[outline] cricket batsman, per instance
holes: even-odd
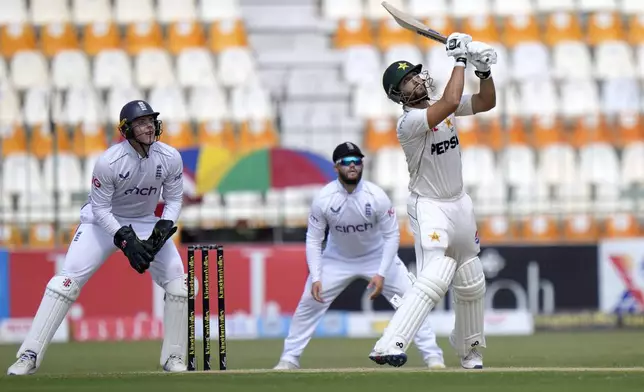
[[[461,155],[455,117],[468,116],[493,109],[496,103],[495,87],[491,74],[491,65],[496,63],[497,57],[495,50],[485,43],[473,41],[469,35],[454,32],[447,38],[446,55],[455,59],[452,74],[440,99],[434,96],[432,81],[427,71],[406,61],[395,62],[386,69],[383,76],[383,88],[392,101],[403,105],[403,112],[397,123],[397,136],[405,154],[410,178],[407,209],[414,237],[417,268],[417,278],[411,290],[407,291],[402,302],[369,357],[377,363],[401,366],[407,362],[406,350],[432,308],[443,299],[451,283],[454,297],[455,325],[449,340],[457,352],[463,368],[480,370],[483,366],[482,355],[477,348],[486,347],[484,332],[484,311],[485,279],[481,262],[478,257],[480,248],[476,222],[471,198],[464,192]],[[463,95],[465,70],[468,61],[480,80],[479,93],[471,95]]]
[[[363,278],[370,281],[368,287],[373,290],[370,299],[374,299],[382,293],[395,308],[398,304],[394,298],[399,299],[412,285],[407,268],[397,256],[400,233],[395,211],[389,198],[381,188],[370,182],[362,180],[364,156],[359,147],[349,141],[337,146],[332,155],[338,179],[325,186],[312,202],[306,239],[306,255],[309,273],[302,296],[295,312],[279,363],[273,368],[283,370],[300,368],[299,359],[312,336],[318,323],[336,297],[356,278]],[[415,342],[429,368],[436,369],[444,367],[442,350],[437,346],[435,335],[424,318],[421,322],[423,326],[415,337]],[[328,227],[327,245],[322,251],[322,245]]]
[[[177,229],[175,225],[181,211],[183,190],[182,161],[177,149],[158,141],[163,129],[157,113],[146,101],[138,100],[127,103],[120,112],[119,130],[126,140],[112,146],[100,156],[95,165],[87,203],[81,208],[79,225],[68,248],[63,267],[48,283],[27,337],[17,352],[17,360],[7,371],[7,375],[27,375],[35,373],[41,364],[50,341],[85,284],[117,248],[122,251],[135,271],[143,275],[148,268],[153,281],[165,290],[164,321],[164,336],[159,363],[166,372],[186,371],[185,358],[187,337],[187,289],[182,260],[174,242],[168,241]],[[166,203],[161,219],[153,215],[161,193]],[[110,301],[110,292],[105,292],[105,300]]]

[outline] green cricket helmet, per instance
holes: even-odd
[[[387,97],[396,103],[404,103],[402,94],[399,88],[400,83],[406,76],[412,72],[421,73],[422,69],[422,64],[414,65],[407,61],[397,61],[388,66],[383,75],[383,87],[387,95]]]

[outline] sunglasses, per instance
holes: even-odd
[[[336,164],[338,164],[342,166],[349,166],[353,163],[354,165],[358,166],[362,165],[363,161],[362,158],[358,157],[345,157],[336,161]]]

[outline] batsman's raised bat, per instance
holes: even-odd
[[[402,27],[423,36],[444,44],[447,42],[447,37],[434,30],[431,29],[410,15],[403,12],[393,6],[384,0],[381,4],[393,17],[398,24]]]

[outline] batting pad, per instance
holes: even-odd
[[[186,357],[188,329],[188,321],[187,306],[188,292],[186,282],[183,276],[167,283],[164,288],[166,292],[164,308],[164,337],[160,359],[160,364],[163,366],[172,353],[179,356],[185,361]]]
[[[74,279],[63,276],[54,276],[47,284],[44,295],[33,321],[27,337],[18,351],[16,357],[19,358],[22,353],[27,350],[31,350],[37,354],[37,359],[36,366],[39,367],[44,357],[47,348],[57,330],[60,326],[71,306],[79,296],[80,291],[80,287]]]
[[[484,299],[486,289],[482,263],[478,257],[469,260],[459,267],[455,274],[453,287],[455,311],[455,338],[454,340],[455,348],[460,356],[465,356],[471,348],[478,347],[486,347],[484,332]]]
[[[446,293],[455,273],[456,261],[449,257],[441,256],[431,260],[419,274],[411,289],[404,295],[402,303],[395,313],[378,344],[376,350],[384,351],[390,348],[396,347],[406,351],[410,343],[434,306],[439,303]]]

